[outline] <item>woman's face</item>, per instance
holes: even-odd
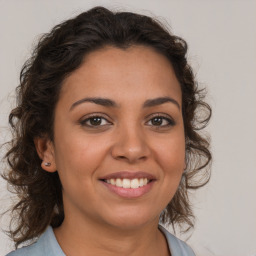
[[[182,112],[182,96],[180,87],[172,67],[166,58],[148,47],[140,46],[134,46],[125,50],[109,47],[93,52],[87,55],[82,65],[64,81],[55,112],[54,135],[54,143],[46,148],[46,160],[52,163],[51,167],[43,167],[48,171],[58,171],[63,188],[65,219],[79,222],[87,221],[125,228],[137,227],[152,222],[158,222],[159,215],[173,197],[178,186],[184,169],[185,155],[185,145]]]

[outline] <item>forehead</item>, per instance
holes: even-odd
[[[133,46],[126,49],[122,49],[108,46],[99,50],[94,51],[88,54],[84,59],[82,65],[69,76],[65,80],[63,84],[60,96],[66,94],[73,95],[73,97],[77,99],[82,96],[89,96],[112,97],[110,96],[116,97],[126,95],[127,97],[132,94],[138,96],[143,94],[146,97],[151,98],[156,94],[156,96],[166,96],[165,94],[171,96],[176,95],[177,98],[181,99],[181,91],[179,83],[176,77],[172,66],[170,62],[167,58],[150,47],[142,46]]]

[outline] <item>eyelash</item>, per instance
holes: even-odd
[[[152,126],[158,129],[160,128],[164,128],[168,127],[173,126],[176,124],[174,120],[168,116],[164,115],[166,114],[158,113],[157,113],[148,117],[147,118],[147,119],[150,118],[146,123],[146,125],[151,126]],[[104,115],[99,113],[96,113],[91,115],[85,119],[81,120],[80,123],[82,126],[86,126],[90,128],[98,128],[103,127],[107,125],[111,125],[112,124]],[[160,125],[155,125],[151,124],[151,125],[147,124],[150,122],[152,123],[153,119],[156,119],[156,117],[158,122],[160,118],[161,123],[162,122],[167,122],[167,124],[162,125],[162,123]],[[87,122],[91,122],[91,121],[96,118],[101,119],[97,121],[101,122],[100,123],[99,125],[87,124]],[[105,120],[106,123],[102,125],[102,120]]]
[[[103,114],[99,113],[96,113],[91,115],[85,119],[81,120],[80,123],[82,126],[86,126],[92,128],[96,127],[100,127],[112,124]],[[87,124],[87,122],[91,121],[95,118],[99,118],[102,122],[102,120],[106,120],[106,124],[103,125],[99,124],[101,125],[97,125]]]
[[[168,123],[163,125],[162,124],[160,125],[151,125],[153,126],[157,129],[163,128],[167,128],[171,126],[174,126],[176,124],[174,120],[168,115],[161,113],[157,113],[148,117],[149,119],[150,117],[149,121],[145,122],[147,123],[151,121],[151,123],[153,119],[158,118],[156,119],[161,119],[162,122],[166,121]]]

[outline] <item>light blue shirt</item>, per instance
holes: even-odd
[[[58,243],[54,234],[52,227],[49,226],[45,232],[41,235],[37,242],[29,246],[21,248],[8,254],[8,255],[5,256],[66,256]],[[177,238],[166,230],[166,229],[159,225],[159,228],[165,236],[172,256],[195,256],[194,252],[192,250],[186,243]]]

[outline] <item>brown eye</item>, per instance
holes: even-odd
[[[147,125],[155,127],[163,127],[174,126],[175,124],[175,123],[170,117],[160,116],[162,115],[157,115],[150,119],[147,123]]]
[[[100,117],[93,117],[91,118],[87,121],[91,124],[89,125],[96,126],[101,125],[102,121],[102,118]]]
[[[97,126],[99,127],[107,125],[111,124],[110,123],[106,118],[99,116],[92,116],[90,117],[85,119],[80,122],[80,123],[82,126],[93,127],[97,127]]]
[[[158,126],[162,125],[163,121],[163,118],[161,117],[156,117],[152,119],[151,118],[152,125]]]

